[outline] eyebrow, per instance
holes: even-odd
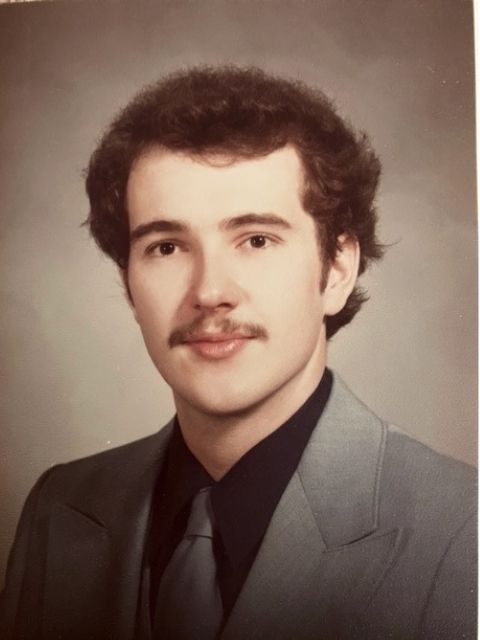
[[[130,242],[132,243],[147,235],[157,232],[171,232],[178,233],[187,231],[189,227],[184,223],[179,221],[155,219],[150,222],[138,225],[137,227],[130,232]]]
[[[255,225],[274,226],[286,229],[291,229],[291,226],[289,222],[283,218],[275,214],[269,213],[263,213],[259,214],[255,213],[248,213],[229,218],[222,221],[220,226],[225,229],[230,230],[249,225]]]
[[[291,224],[283,218],[275,214],[269,213],[247,213],[225,219],[220,222],[220,228],[226,230],[232,230],[251,225],[275,226],[285,229],[292,229]],[[130,242],[132,243],[149,234],[165,232],[176,233],[186,232],[190,229],[189,225],[181,221],[164,219],[156,219],[146,223],[138,225],[130,234]]]

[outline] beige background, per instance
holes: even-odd
[[[1,319],[2,375],[1,423],[0,574],[25,494],[41,471],[51,465],[129,441],[158,429],[173,412],[169,392],[149,361],[125,301],[114,267],[101,257],[80,224],[87,212],[81,174],[101,128],[138,87],[167,71],[192,63],[228,61],[257,64],[321,86],[357,126],[369,131],[385,166],[379,201],[382,240],[393,245],[383,263],[365,279],[372,298],[350,329],[342,330],[330,347],[330,362],[368,405],[437,449],[474,463],[476,448],[476,260],[472,19],[470,3],[459,0],[392,0],[194,1],[166,2],[74,2],[1,6],[0,11],[0,67]]]

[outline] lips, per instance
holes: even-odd
[[[242,350],[253,337],[248,335],[237,333],[230,334],[218,333],[197,333],[183,343],[196,354],[201,357],[214,360],[218,360],[228,358]]]

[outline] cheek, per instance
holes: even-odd
[[[159,261],[146,264],[139,262],[133,264],[129,272],[128,283],[132,301],[139,315],[145,313],[160,313],[171,314],[173,309],[178,309],[181,305],[186,296],[191,278],[191,265],[187,263],[164,264]]]
[[[144,281],[138,281],[133,278],[130,281],[130,289],[133,311],[136,319],[145,335],[151,334],[155,335],[155,332],[164,333],[172,321],[176,305],[176,301],[173,295],[172,289],[151,284]]]
[[[263,318],[264,322],[270,326],[271,330],[278,334],[290,334],[307,331],[315,334],[323,319],[323,299],[320,287],[321,272],[314,261],[297,261],[289,262],[287,269],[282,263],[281,269],[270,271],[261,277],[257,277],[253,282],[254,294],[253,307]]]
[[[273,268],[269,269],[267,275],[259,278],[259,273],[254,274],[254,282],[261,281],[266,291],[276,296],[278,300],[286,302],[290,299],[300,301],[307,301],[311,304],[315,304],[315,300],[319,298],[321,287],[321,269],[319,260],[315,255],[311,256],[307,250],[304,255],[299,255],[287,256],[283,261],[277,261]]]

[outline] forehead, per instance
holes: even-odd
[[[127,187],[127,205],[131,227],[160,215],[177,218],[198,224],[212,221],[218,216],[223,217],[240,213],[266,212],[296,215],[304,213],[301,201],[303,182],[303,173],[301,161],[295,148],[285,147],[260,158],[233,160],[223,156],[196,157],[155,148],[150,149],[139,157],[132,167]]]

